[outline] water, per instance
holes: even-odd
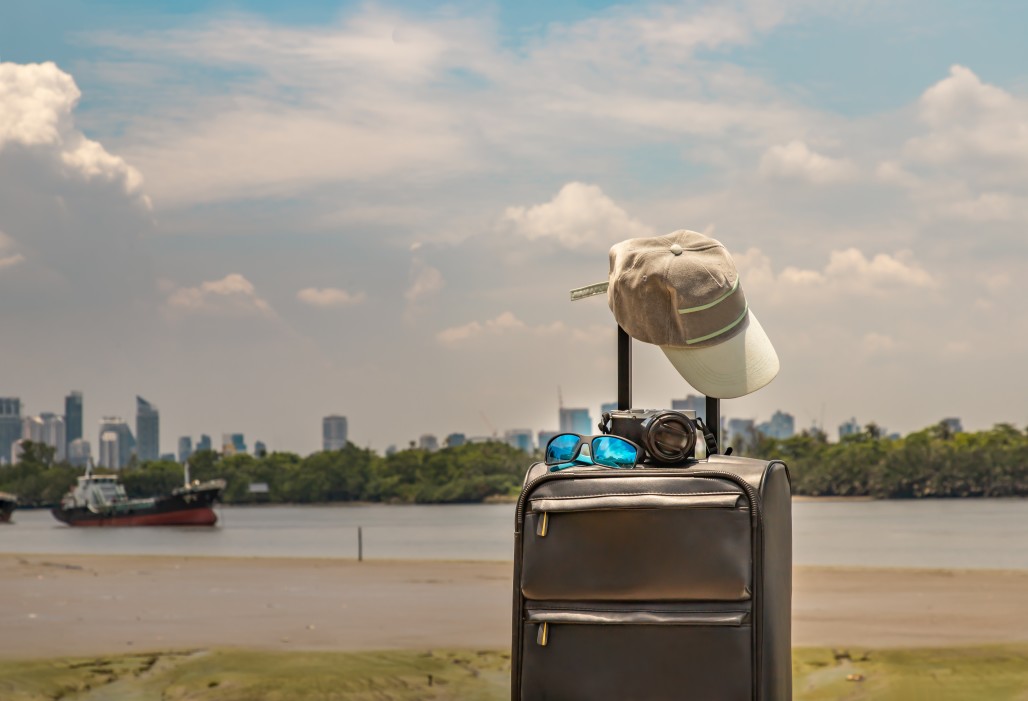
[[[358,526],[362,527],[365,559],[429,559],[508,560],[512,557],[513,504],[482,505],[370,505],[219,507],[220,525],[214,528],[72,528],[60,524],[46,511],[16,511],[14,525],[0,526],[0,552],[60,554],[64,553],[356,558]],[[794,503],[794,560],[799,565],[1028,569],[1028,500],[1010,499],[980,500],[968,499],[937,501],[802,501]]]

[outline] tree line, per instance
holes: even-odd
[[[305,457],[289,452],[275,452],[259,457],[243,454],[225,456],[213,451],[200,451],[187,459],[191,480],[225,479],[224,503],[317,503],[356,501],[402,503],[474,503],[517,494],[531,456],[499,441],[463,445],[431,452],[414,448],[383,456],[350,443],[342,450],[317,452]],[[0,490],[18,494],[21,505],[32,506],[56,505],[84,470],[54,461],[53,449],[42,444],[25,443],[20,463],[12,467],[0,468]],[[183,484],[183,465],[169,461],[152,461],[139,464],[134,461],[117,473],[129,496],[144,497],[167,493]],[[251,491],[254,484],[267,485],[267,491]],[[98,467],[95,474],[113,472]]]
[[[861,433],[831,444],[823,432],[808,431],[783,441],[758,435],[744,436],[732,446],[737,454],[784,460],[790,468],[794,494],[816,496],[862,496],[882,498],[977,497],[1028,496],[1028,433],[1005,423],[986,431],[954,433],[944,422],[900,438],[885,438],[873,423]],[[187,460],[192,480],[225,479],[227,484],[223,497],[226,503],[316,503],[356,501],[398,503],[476,503],[495,498],[510,498],[517,494],[532,456],[500,442],[473,443],[432,452],[413,448],[386,456],[349,444],[341,450],[316,452],[305,457],[281,451],[259,457],[243,454],[224,456],[212,451],[200,451]],[[24,506],[56,505],[83,470],[55,461],[52,447],[26,442],[20,464],[0,469],[0,491],[16,493]],[[143,497],[166,493],[183,483],[183,467],[176,462],[158,461],[130,465],[117,473],[130,496]],[[251,489],[255,484],[267,485],[267,491]]]
[[[946,423],[941,423],[899,438],[886,438],[875,424],[869,424],[861,433],[846,437],[837,443],[829,443],[823,431],[809,431],[783,441],[753,435],[740,442],[741,454],[781,459],[787,463],[792,479],[794,494],[814,496],[858,496],[884,499],[1028,496],[1028,433],[1004,422],[987,431],[954,433]]]

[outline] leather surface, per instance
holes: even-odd
[[[549,513],[546,536],[537,534],[540,514],[531,512],[526,518],[521,591],[528,600],[743,600],[751,597],[751,529],[749,511],[733,508],[707,508],[621,509]]]
[[[550,481],[546,466],[533,466],[526,478],[527,493],[515,529],[515,568],[512,649],[512,700],[696,699],[778,701],[791,700],[791,501],[788,471],[783,463],[717,456],[672,470],[651,466],[596,475],[596,468]],[[618,494],[604,510],[550,513],[546,537],[536,535],[537,514],[531,500],[584,500]],[[739,492],[739,508],[694,508],[642,503],[655,494],[701,495],[712,491]],[[742,625],[695,625],[671,621],[682,609],[733,612],[752,606]],[[751,524],[748,498],[735,480],[692,477],[700,470],[725,471],[756,489],[759,521]],[[537,644],[538,616],[558,615],[596,623],[549,621],[547,646]],[[728,591],[738,593],[741,581],[750,600],[728,601]],[[632,611],[612,614],[609,609],[620,606]]]
[[[685,699],[709,701],[746,701],[751,698],[752,681],[751,670],[751,626],[694,626],[549,624],[547,645],[538,644],[538,624],[527,622],[522,651],[524,676],[519,698],[523,701],[678,701]]]

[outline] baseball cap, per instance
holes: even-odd
[[[684,379],[697,390],[711,397],[727,399],[744,396],[765,386],[777,375],[780,366],[778,357],[766,333],[749,307],[734,262],[725,247],[718,241],[693,231],[679,230],[663,236],[631,239],[616,244],[610,250],[608,302],[618,324],[633,338],[659,346]]]

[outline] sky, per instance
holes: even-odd
[[[85,393],[85,437],[93,442],[100,417],[119,414],[133,422],[137,393],[160,408],[162,451],[173,451],[177,436],[241,432],[278,450],[317,451],[323,415],[347,415],[351,441],[380,451],[427,433],[485,435],[517,428],[556,429],[558,402],[592,409],[616,397],[614,320],[602,297],[570,304],[569,289],[606,279],[608,247],[623,239],[689,229],[715,236],[732,252],[752,308],[778,350],[782,371],[766,389],[722,404],[723,415],[764,420],[779,408],[795,415],[799,429],[821,424],[831,434],[850,417],[905,434],[954,415],[970,430],[1028,422],[1024,361],[1028,351],[1028,49],[1023,41],[1028,5],[1016,2],[741,0],[726,2],[358,2],[9,0],[0,12],[0,395],[22,397],[25,412],[60,411],[70,389]],[[635,345],[635,406],[661,408],[692,391],[656,347]]]

